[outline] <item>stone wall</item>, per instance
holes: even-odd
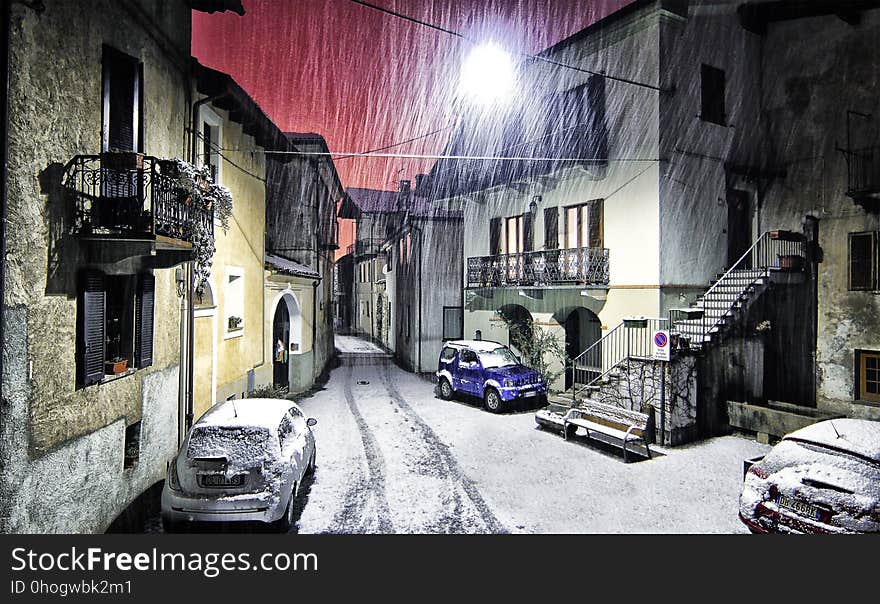
[[[644,413],[654,412],[655,442],[676,445],[694,440],[697,436],[697,358],[692,355],[678,355],[669,363],[657,361],[632,359],[623,363],[602,380],[600,389],[590,397],[600,402]],[[661,393],[664,370],[666,375],[665,392]],[[665,426],[665,437],[661,438],[661,423]],[[665,416],[661,422],[661,407]]]

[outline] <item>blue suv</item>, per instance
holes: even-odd
[[[522,364],[509,348],[497,342],[477,340],[446,341],[440,355],[437,374],[440,397],[448,399],[458,392],[483,399],[486,409],[497,413],[514,400],[538,400],[542,405],[546,403],[547,386],[537,371]]]

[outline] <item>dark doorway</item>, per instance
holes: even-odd
[[[753,242],[751,223],[750,193],[740,190],[732,189],[727,192],[728,214],[728,223],[727,232],[728,242],[727,267],[733,266],[748,250]],[[742,268],[752,268],[748,258]]]
[[[290,317],[286,301],[282,299],[278,304],[274,317],[273,324],[273,386],[277,388],[289,387],[289,352],[288,350],[290,338]]]
[[[381,343],[383,340],[384,316],[384,298],[380,293],[377,298],[376,307],[376,314],[375,318],[376,326],[375,330],[376,332],[376,337]]]
[[[584,308],[574,308],[564,321],[566,354],[572,361],[601,338],[601,323],[598,317],[592,312]],[[567,365],[565,375],[565,390],[570,389],[573,384],[575,376],[571,365]]]

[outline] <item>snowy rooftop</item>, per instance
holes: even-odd
[[[254,398],[224,401],[214,406],[198,420],[197,426],[250,427],[262,427],[273,429],[277,427],[282,417],[295,404],[290,400]]]
[[[787,435],[785,439],[797,439],[814,443],[825,446],[851,452],[880,462],[880,422],[867,420],[840,418],[842,419],[827,420],[813,424]]]
[[[319,278],[319,273],[310,267],[297,262],[266,253],[265,258],[265,262],[275,268],[282,271],[293,275],[314,278]]]

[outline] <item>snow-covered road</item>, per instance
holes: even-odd
[[[398,368],[386,355],[350,339],[340,343],[342,365],[333,371],[325,389],[299,401],[306,414],[317,418],[318,470],[304,497],[297,530],[302,533],[477,533],[481,532],[614,533],[746,532],[737,519],[737,503],[742,477],[742,460],[765,452],[768,447],[740,437],[724,437],[670,450],[652,460],[625,464],[617,453],[582,444],[563,441],[559,435],[537,429],[531,411],[493,415],[471,402],[436,399],[433,384]]]

